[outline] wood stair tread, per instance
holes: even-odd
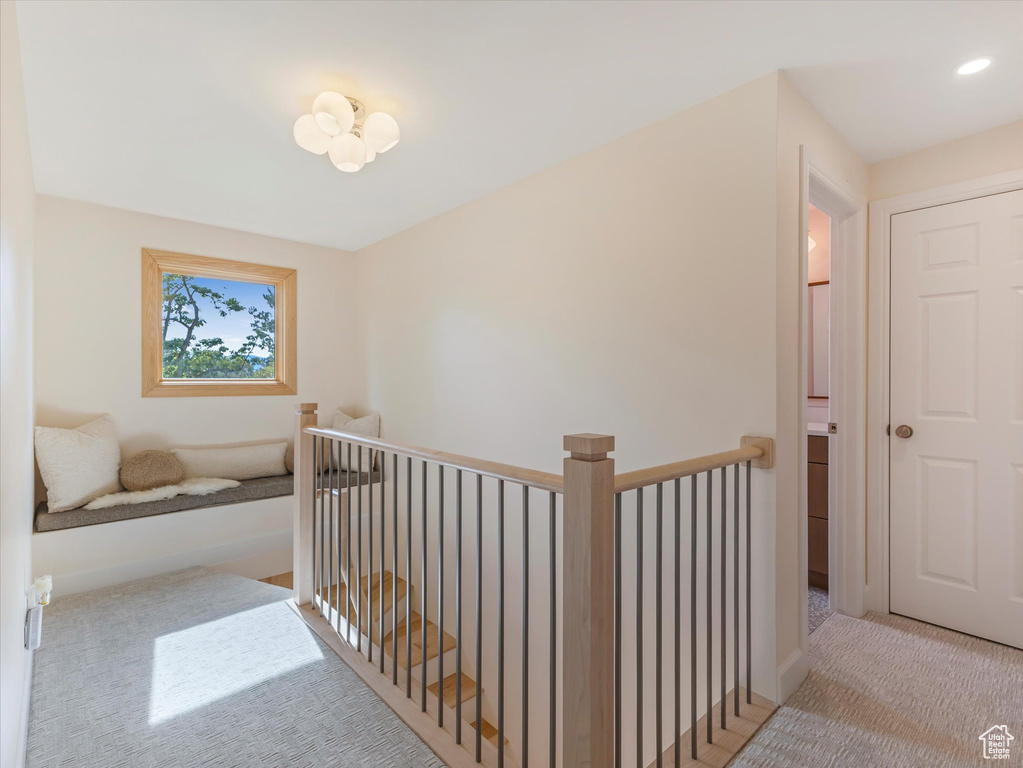
[[[405,580],[395,576],[389,571],[384,571],[383,581],[384,599],[384,607],[385,613],[392,609],[395,590],[397,593],[397,598],[399,602],[407,595],[407,585]],[[374,573],[363,577],[362,582],[362,591],[363,601],[367,606],[370,595],[370,585],[372,585],[372,598],[374,618],[379,619],[380,593],[380,573]],[[392,585],[396,586],[393,590]]]
[[[458,694],[457,685],[458,676],[456,672],[445,677],[443,690],[444,704],[450,708],[455,709]],[[461,700],[463,703],[475,697],[476,682],[463,672],[461,675]],[[427,687],[435,696],[438,694],[439,686],[439,682],[435,682]]]
[[[373,573],[362,578],[362,594],[364,611],[369,614],[369,595],[368,590],[372,584],[373,606],[371,619],[375,629],[379,630],[380,606],[380,582],[379,573]],[[384,590],[384,610],[386,615],[392,609],[394,596],[392,586],[396,582],[397,597],[399,602],[407,596],[407,582],[400,577],[396,577],[389,571],[385,571],[383,580]],[[343,581],[339,584],[335,584],[331,586],[329,603],[333,606],[339,606],[343,617],[344,613],[344,602],[347,595],[347,588]],[[358,615],[354,596],[349,605],[349,614],[354,622]],[[359,624],[362,631],[365,635],[369,629],[365,618]],[[390,623],[385,620],[385,624]]]
[[[422,645],[422,623],[421,616],[413,610],[411,616],[411,654],[413,667],[423,662]],[[432,660],[440,654],[438,637],[439,633],[438,627],[431,621],[426,619],[426,660]],[[397,660],[400,667],[405,669],[406,663],[405,643],[406,627],[406,622],[403,617],[397,627]],[[443,632],[443,653],[452,650],[456,647],[455,638],[446,632]],[[393,632],[389,632],[384,639],[385,649],[389,655],[392,642],[392,636]]]
[[[491,742],[494,746],[498,746],[498,729],[485,719],[483,719],[481,733],[482,737]],[[474,728],[476,728],[476,721],[474,720],[469,723]],[[503,741],[506,745],[510,742],[506,736]]]

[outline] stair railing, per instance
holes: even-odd
[[[650,516],[642,511],[646,490],[655,489],[657,593],[653,609],[656,625],[656,766],[680,743],[681,552],[679,548],[681,481],[693,478],[692,527],[696,532],[696,475],[734,466],[736,520],[738,516],[739,465],[746,462],[746,692],[750,697],[750,467],[771,467],[774,447],[770,438],[744,438],[740,450],[615,476],[613,436],[566,435],[563,476],[317,427],[316,404],[302,404],[296,412],[294,602],[328,626],[333,638],[359,655],[344,657],[377,692],[382,679],[403,696],[381,696],[450,765],[474,765],[620,766],[623,759],[623,693],[636,697],[636,765],[646,766],[643,670],[643,529]],[[674,684],[670,696],[662,688],[661,538],[664,484],[675,487]],[[623,555],[623,496],[635,491],[637,602],[636,689],[623,682],[623,570],[633,562]],[[696,755],[696,533],[691,541],[691,739]],[[739,712],[739,554],[734,555],[734,697]],[[675,731],[671,746],[664,751],[661,720],[673,695]],[[707,537],[707,632],[713,581]],[[423,725],[427,714],[452,742]],[[520,551],[509,574],[508,542]],[[724,723],[725,665],[722,661],[720,694]],[[706,666],[709,683],[713,661],[708,633]],[[720,639],[725,649],[725,606],[722,601]],[[708,685],[707,712],[713,711],[712,686]],[[739,528],[735,525],[733,546],[739,552]],[[721,560],[722,600],[726,575]],[[707,714],[707,742],[712,737]]]

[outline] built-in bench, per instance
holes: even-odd
[[[35,532],[41,533],[158,515],[186,510],[224,505],[290,495],[294,493],[294,475],[259,478],[242,481],[239,486],[204,495],[181,495],[171,498],[137,504],[128,504],[93,510],[83,508],[50,514],[45,501],[38,505],[35,516]],[[357,485],[360,479],[354,471],[346,482],[345,471],[331,473],[335,486],[344,489],[346,484]],[[371,479],[369,473],[362,473],[361,483],[378,482],[380,472],[374,472]]]

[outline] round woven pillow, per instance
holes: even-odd
[[[294,473],[294,444],[289,442],[286,451],[284,460],[286,469],[290,473]]]
[[[165,486],[178,484],[186,478],[185,468],[180,459],[170,452],[155,450],[147,450],[141,452],[122,464],[120,471],[120,480],[125,489],[131,491],[143,491]]]

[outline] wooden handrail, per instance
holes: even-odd
[[[332,429],[313,427],[307,427],[303,430],[306,434],[340,440],[367,447],[427,461],[495,478],[513,482],[541,490],[559,493],[565,492],[563,476],[486,460],[449,453],[437,450],[348,433]]]
[[[773,442],[772,438],[745,436],[741,439],[741,447],[732,450],[615,475],[614,493],[620,493],[686,477],[748,461],[752,462],[754,467],[763,468],[773,468]]]

